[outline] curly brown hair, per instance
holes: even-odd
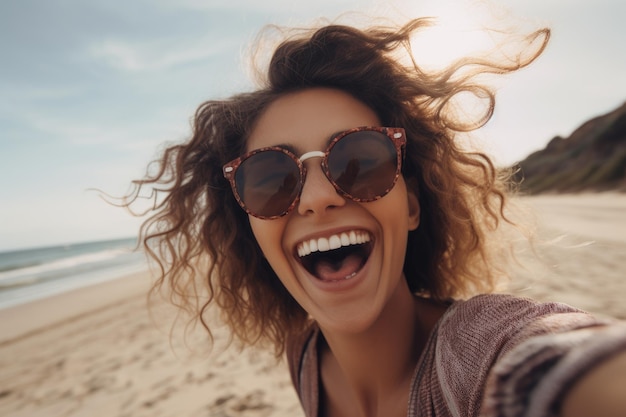
[[[492,116],[495,100],[493,92],[477,82],[478,76],[488,73],[509,73],[529,64],[542,52],[550,36],[547,28],[535,32],[526,40],[535,46],[533,53],[521,52],[503,63],[493,59],[464,57],[443,70],[429,73],[423,70],[411,54],[410,37],[431,23],[428,19],[415,19],[400,27],[374,27],[363,30],[348,26],[332,25],[293,33],[276,48],[271,59],[264,85],[256,91],[237,95],[225,100],[207,101],[197,109],[191,140],[167,148],[160,159],[153,163],[157,170],[134,182],[134,191],[127,197],[126,206],[134,203],[146,188],[165,197],[156,197],[151,216],[142,226],[140,233],[146,250],[159,264],[160,276],[153,290],[166,288],[176,304],[191,311],[210,330],[205,318],[209,305],[218,306],[234,337],[245,344],[270,342],[278,355],[284,350],[287,337],[306,328],[309,319],[306,313],[290,295],[263,256],[251,230],[247,215],[238,205],[222,172],[222,165],[242,154],[255,122],[270,103],[289,92],[316,87],[330,87],[349,93],[375,111],[383,125],[404,127],[408,140],[402,172],[407,183],[417,193],[421,209],[420,227],[409,233],[404,272],[412,291],[440,300],[466,296],[477,291],[490,291],[502,270],[494,260],[500,256],[501,247],[492,235],[507,218],[504,211],[509,189],[508,179],[500,173],[485,154],[462,150],[455,140],[457,133],[481,126]],[[451,114],[450,103],[459,93],[469,93],[487,100],[486,110],[478,120],[467,121]],[[410,58],[402,63],[398,53]]]

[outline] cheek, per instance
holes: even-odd
[[[299,300],[301,291],[291,265],[288,260],[288,256],[282,246],[283,239],[286,228],[286,222],[288,215],[283,218],[272,220],[261,220],[250,216],[250,224],[255,237],[264,255],[274,272],[287,290],[295,299]]]
[[[272,247],[272,243],[271,243],[274,239],[272,235],[272,227],[270,227],[270,221],[257,219],[257,218],[250,216],[249,218],[252,231],[257,242],[263,251],[265,256],[267,256],[267,250]]]
[[[250,225],[256,240],[260,247],[264,255],[274,270],[278,273],[277,266],[280,262],[286,258],[282,248],[282,239],[285,228],[285,219],[283,218],[272,220],[263,220],[250,216]]]
[[[410,207],[408,196],[405,183],[400,179],[391,192],[381,199],[373,203],[369,209],[373,216],[378,219],[380,226],[383,231],[385,258],[390,260],[394,273],[402,269],[407,244],[408,232],[414,228],[412,217],[414,216]]]

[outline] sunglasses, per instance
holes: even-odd
[[[305,160],[317,157],[322,158],[321,164],[323,172],[339,194],[356,202],[370,202],[381,198],[391,191],[400,174],[403,152],[406,141],[404,129],[387,127],[357,127],[337,134],[332,137],[326,150],[308,152],[299,157],[287,149],[277,146],[266,147],[254,150],[224,165],[223,170],[224,177],[230,182],[234,196],[241,207],[249,214],[261,219],[273,219],[286,215],[297,205],[306,175],[306,169],[303,164]]]

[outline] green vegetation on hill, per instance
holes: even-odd
[[[626,191],[626,102],[621,107],[607,114],[589,120],[573,132],[569,138],[556,137],[549,142],[545,149],[535,152],[517,164],[518,169],[515,179],[520,185],[520,189],[526,193],[535,194],[546,192],[570,192],[615,190]]]

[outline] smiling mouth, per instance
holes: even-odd
[[[332,282],[346,280],[352,278],[360,271],[367,261],[372,251],[372,239],[369,233],[362,231],[350,231],[331,236],[327,238],[312,239],[299,243],[296,248],[299,260],[307,271],[321,281]]]

